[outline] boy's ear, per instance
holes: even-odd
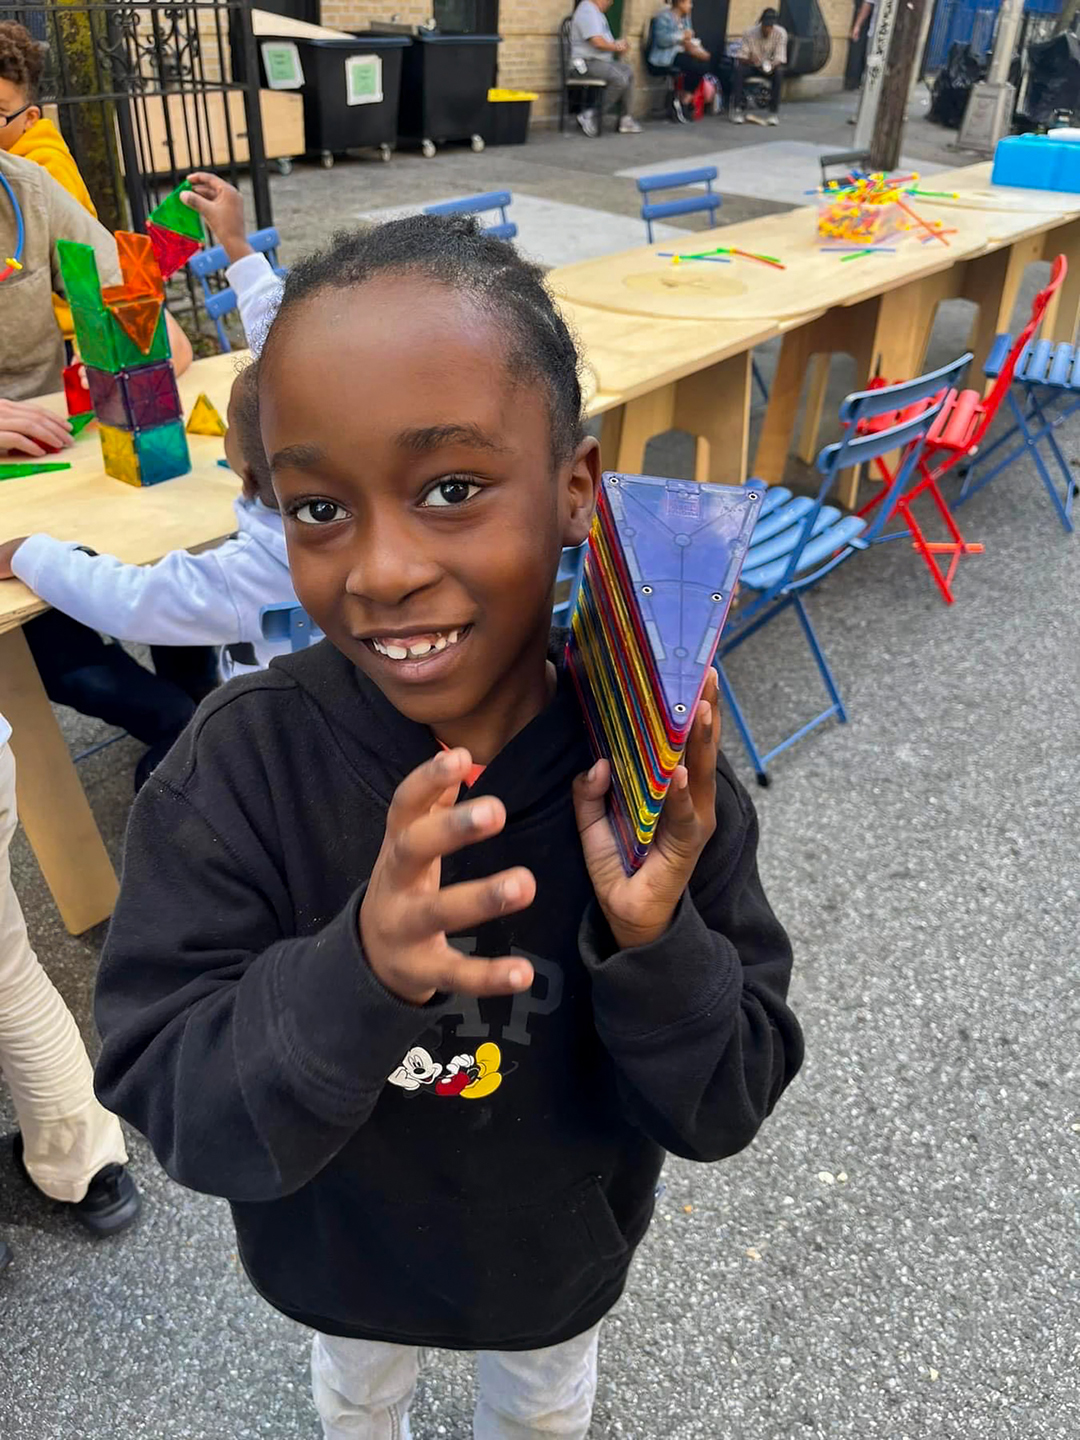
[[[602,471],[600,447],[597,439],[590,437],[583,440],[575,452],[566,482],[567,514],[563,537],[563,547],[579,545],[587,538],[593,518]]]

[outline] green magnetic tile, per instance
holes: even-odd
[[[113,331],[120,329],[105,310],[95,311],[72,302],[71,306],[78,351],[84,363],[97,369],[113,372],[121,368],[113,341]]]
[[[92,246],[79,242],[61,239],[57,243],[57,251],[66,297],[73,306],[78,305],[88,310],[104,310],[95,252]]]
[[[171,352],[165,327],[163,310],[155,329],[154,336],[149,352],[144,354],[115,318],[109,313],[107,320],[110,329],[113,352],[117,359],[116,369],[136,369],[142,366],[170,359]]]
[[[180,198],[181,193],[192,188],[186,180],[165,198],[149,215],[148,219],[161,227],[203,243],[205,239],[205,232],[201,216],[182,202]]]

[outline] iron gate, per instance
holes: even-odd
[[[18,21],[48,47],[41,99],[46,115],[53,112],[106,227],[143,230],[148,212],[193,169],[211,169],[251,193],[257,226],[269,226],[272,220],[258,93],[259,68],[248,0],[191,0],[180,4],[157,0],[55,0],[43,3],[26,3],[0,8],[0,18]],[[187,286],[194,330],[206,329],[187,270],[177,279]]]

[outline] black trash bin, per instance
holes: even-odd
[[[475,151],[484,149],[482,130],[486,112],[488,90],[495,85],[498,35],[450,34],[417,28],[412,32],[413,46],[404,54],[398,120],[398,138],[420,143],[424,156],[433,157],[437,143],[448,141],[469,141]],[[384,29],[373,23],[375,32]]]
[[[410,37],[402,35],[371,35],[366,32],[356,38],[308,38],[301,36],[260,36],[258,41],[273,40],[296,43],[305,75],[302,91],[307,152],[319,154],[324,167],[331,168],[335,156],[353,148],[377,148],[384,162],[389,160],[398,134],[398,114],[402,76],[402,60],[412,46]],[[381,62],[382,100],[350,103],[349,61],[376,54]]]

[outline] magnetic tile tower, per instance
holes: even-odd
[[[147,235],[118,231],[115,235],[122,277],[120,285],[102,287],[92,246],[65,240],[58,241],[60,265],[93,407],[100,427],[104,467],[112,477],[136,486],[148,486],[187,473],[191,468],[180,403],[164,320],[164,280],[198,249],[203,235],[201,218],[180,201],[176,190],[151,214]]]

